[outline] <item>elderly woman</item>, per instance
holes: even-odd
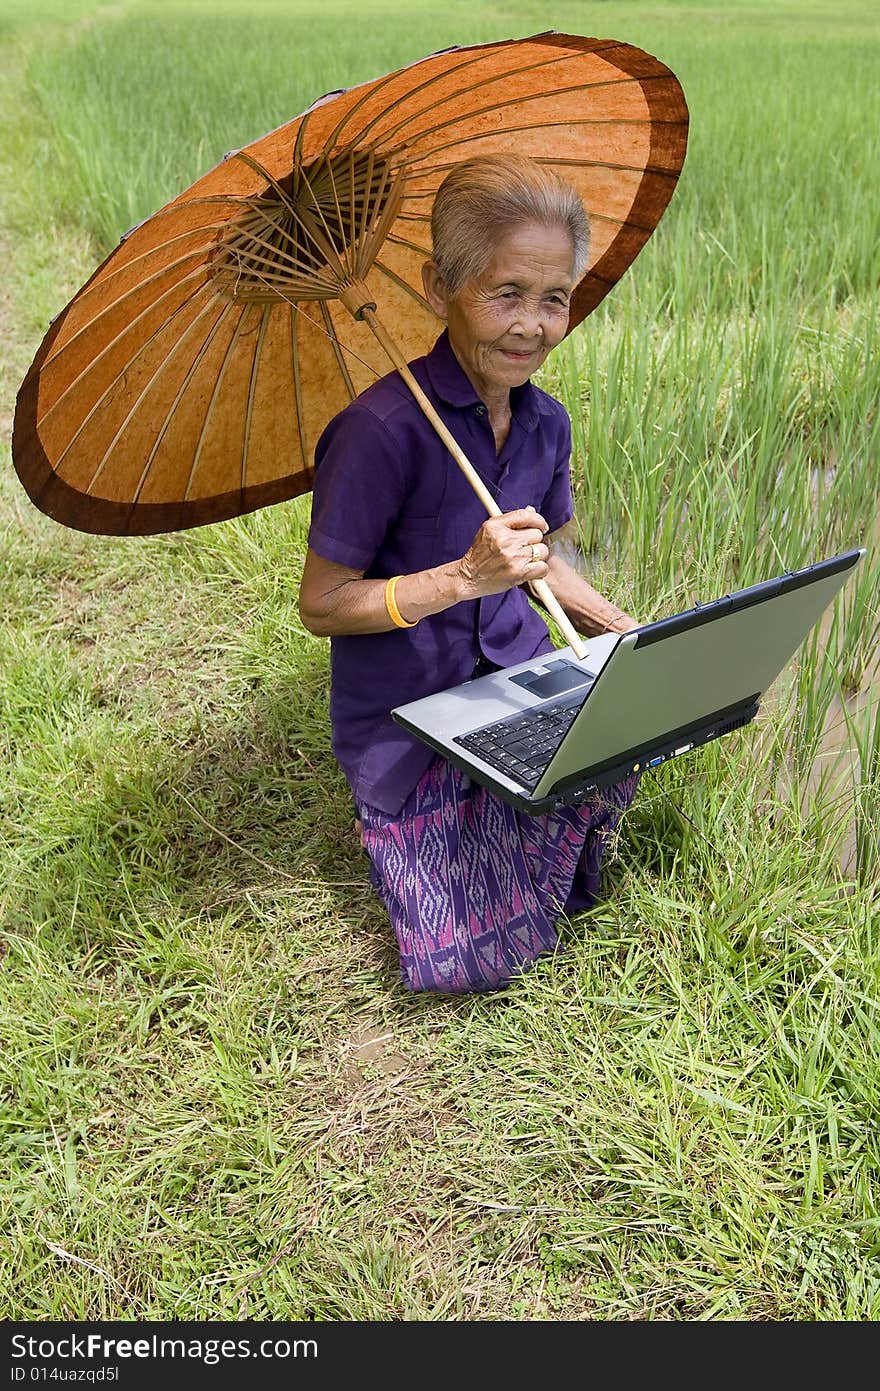
[[[430,352],[410,365],[415,377],[503,510],[491,519],[396,371],[366,390],[329,423],[317,447],[311,524],[299,608],[307,630],[331,638],[331,744],[353,793],[374,887],[385,905],[398,943],[401,978],[409,989],[455,993],[499,988],[557,945],[556,920],[596,901],[604,846],[635,791],[634,779],[607,789],[593,802],[534,817],[501,801],[391,721],[390,708],[554,649],[546,626],[526,597],[524,585],[544,577],[577,630],[587,636],[636,626],[553,551],[553,534],[571,518],[570,423],[564,407],[529,381],[567,330],[570,296],[586,265],[589,224],[578,196],[562,179],[526,157],[496,154],[455,165],[438,190],[432,212],[433,258],[423,266],[424,296],[446,326]]]

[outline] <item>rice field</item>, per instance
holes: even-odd
[[[578,545],[593,583],[631,612],[649,619],[847,548],[867,547],[859,572],[777,685],[755,725],[645,779],[608,860],[604,901],[561,926],[561,951],[502,995],[449,1000],[411,997],[400,987],[387,919],[369,890],[344,782],[328,749],[328,645],[303,631],[295,607],[310,507],[308,497],[196,531],[135,540],[86,536],[55,525],[31,506],[8,462],[14,395],[49,322],[126,230],[239,145],[289,119],[316,98],[447,46],[545,31],[544,5],[332,0],[311,3],[7,0],[0,23],[0,410],[5,424],[0,482],[0,1097],[0,1318],[22,1320],[875,1320],[880,1314],[880,1030],[880,723],[878,693],[880,444],[876,171],[880,164],[880,18],[873,3],[559,3],[552,27],[628,40],[660,56],[681,78],[692,117],[686,168],[661,226],[620,284],[548,361],[540,379],[572,415]]]

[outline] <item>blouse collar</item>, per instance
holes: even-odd
[[[481,404],[478,394],[457,359],[449,341],[448,329],[444,329],[425,359],[428,377],[436,395],[449,404],[460,408]],[[522,386],[512,388],[510,394],[512,416],[528,431],[537,423],[536,389],[528,379]]]

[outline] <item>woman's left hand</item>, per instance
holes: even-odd
[[[551,548],[550,560],[547,569],[547,583],[569,617],[577,631],[589,637],[608,632],[623,634],[641,626],[636,620],[607,600],[587,582],[585,578]],[[540,604],[540,595],[533,595]]]

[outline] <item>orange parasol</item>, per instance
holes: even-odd
[[[302,494],[312,486],[314,447],[325,424],[392,364],[400,371],[491,514],[499,508],[409,373],[406,362],[428,351],[440,328],[422,293],[421,265],[431,252],[430,217],[434,193],[452,165],[476,154],[516,150],[552,167],[578,189],[592,222],[590,261],[574,295],[569,331],[597,306],[646,243],[674,191],[686,151],[687,109],[678,80],[661,61],[625,43],[554,33],[446,50],[357,87],[323,97],[303,114],[227,158],[127,235],[51,324],[18,394],[13,437],[13,463],[32,501],[55,520],[83,531],[117,535],[173,531],[225,519]],[[577,651],[580,641],[544,582],[533,585]]]

